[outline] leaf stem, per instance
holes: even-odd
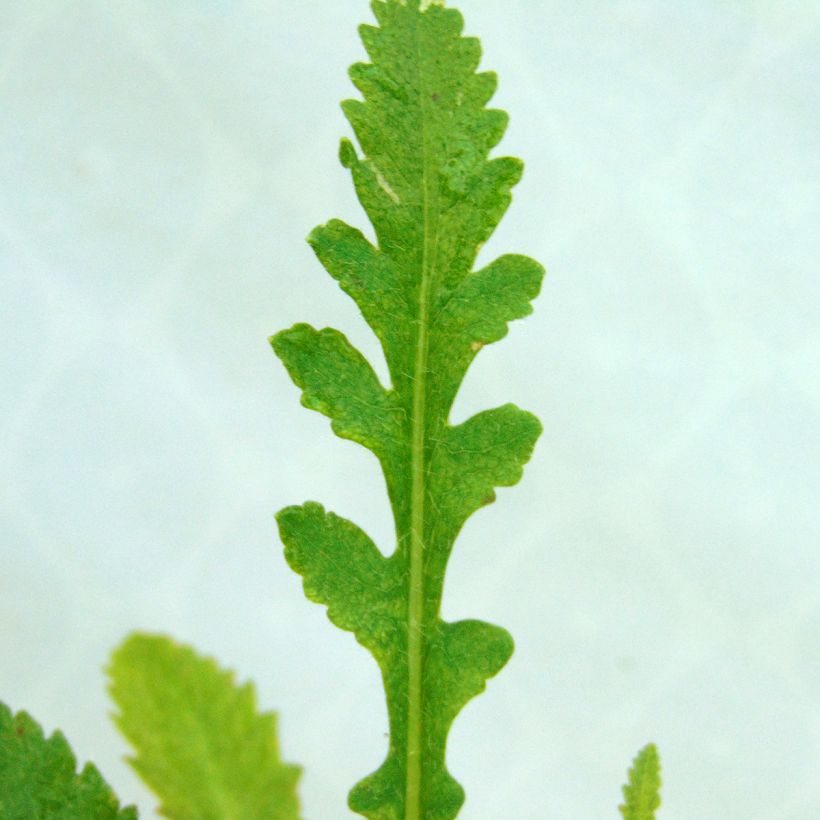
[[[408,624],[408,690],[407,761],[405,815],[406,820],[420,820],[422,708],[423,660],[424,580],[424,446],[425,380],[423,374],[427,357],[426,322],[426,306],[423,302],[419,317],[420,324],[417,343],[413,405],[412,456],[412,479]],[[421,289],[422,293],[427,290],[423,279]]]
[[[436,211],[437,205],[430,179],[432,174],[426,124],[427,92],[423,84],[421,43],[417,40],[418,48],[423,160],[422,188],[423,204],[423,241],[413,385],[413,399],[411,461],[412,480],[411,497],[410,568],[408,615],[408,700],[405,820],[422,820],[421,796],[422,744],[424,594],[425,448],[429,301],[435,266],[437,238]]]

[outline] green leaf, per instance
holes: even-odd
[[[287,561],[303,577],[306,596],[327,606],[330,619],[368,648],[382,669],[391,735],[385,764],[353,788],[348,805],[359,814],[381,820],[446,820],[458,814],[465,793],[445,768],[447,732],[457,714],[506,663],[514,646],[504,629],[477,621],[443,622],[440,611],[446,565],[457,534],[470,514],[495,499],[495,488],[517,483],[542,428],[535,417],[509,404],[483,412],[455,427],[448,421],[455,396],[471,362],[483,347],[504,337],[509,322],[527,316],[541,285],[544,269],[526,256],[506,255],[474,272],[476,256],[506,211],[523,168],[518,159],[488,156],[505,131],[507,114],[485,107],[497,87],[494,73],[476,73],[482,50],[477,39],[462,36],[463,20],[458,11],[420,0],[377,0],[371,6],[379,25],[359,28],[371,62],[353,65],[349,75],[364,98],[341,104],[360,146],[343,139],[339,153],[375,232],[375,245],[361,231],[335,219],[315,229],[307,239],[329,273],[355,302],[383,347],[391,384],[383,386],[368,363],[338,331],[298,325],[271,338],[272,346],[303,393],[302,404],[331,417],[333,431],[370,449],[381,463],[395,520],[396,544],[381,551],[360,528],[314,503],[283,509],[277,517]]]
[[[626,820],[655,820],[655,813],[661,804],[660,793],[661,782],[660,773],[660,761],[657,749],[654,744],[649,744],[640,751],[628,773],[628,782],[623,788],[625,803],[619,807],[621,813]]]
[[[0,816],[5,820],[105,820],[116,818],[123,820],[134,820],[138,815],[133,807],[121,808],[116,797],[92,763],[86,763],[79,775],[76,771],[77,761],[64,736],[58,730],[47,739],[38,723],[25,712],[13,714],[7,706],[0,702]]]
[[[235,685],[233,673],[220,668],[214,660],[197,655],[192,648],[180,645],[165,636],[133,634],[114,652],[109,670],[111,695],[120,709],[114,721],[139,754],[128,761],[162,800],[160,813],[170,818],[197,820],[293,820],[299,816],[296,789],[300,768],[282,763],[276,733],[276,714],[258,712],[253,684]]]

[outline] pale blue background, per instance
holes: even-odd
[[[502,76],[496,103],[513,115],[503,150],[526,158],[527,171],[506,221],[481,258],[515,250],[539,257],[551,272],[534,316],[481,356],[466,381],[456,416],[512,400],[539,414],[546,430],[523,483],[469,521],[451,563],[444,608],[448,619],[474,615],[508,627],[518,642],[513,662],[459,718],[450,743],[450,768],[467,789],[466,820],[615,818],[624,768],[640,744],[656,739],[665,761],[664,820],[816,820],[820,811],[820,194],[820,4],[812,0],[462,0],[469,32],[483,36],[485,62]],[[311,497],[354,519],[389,549],[390,519],[375,461],[364,450],[332,437],[326,419],[306,411],[266,344],[267,335],[298,320],[339,326],[385,371],[369,331],[302,242],[310,228],[334,215],[365,223],[335,151],[346,128],[337,101],[353,93],[344,69],[361,55],[354,25],[369,18],[366,0],[0,0],[0,545],[0,697],[65,730],[81,759],[94,758],[120,794],[151,816],[155,801],[120,760],[126,749],[110,724],[101,668],[111,648],[132,628],[169,631],[258,681],[262,706],[281,710],[284,755],[306,766],[302,789],[307,820],[343,818],[347,788],[383,759],[385,720],[376,666],[353,639],[330,626],[282,560],[271,515],[279,507]]]

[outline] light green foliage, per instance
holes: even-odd
[[[661,785],[660,770],[660,761],[657,749],[654,744],[649,744],[643,748],[635,759],[628,775],[628,782],[623,788],[625,803],[619,807],[625,820],[655,820],[655,812],[661,805],[660,792]]]
[[[371,5],[379,26],[362,25],[359,32],[372,62],[353,65],[349,74],[364,98],[342,103],[362,152],[343,139],[339,158],[350,171],[360,201],[374,227],[376,246],[358,230],[336,219],[312,231],[308,241],[329,273],[356,303],[383,347],[392,383],[385,389],[366,359],[337,331],[300,324],[273,337],[271,345],[302,392],[302,404],[331,417],[333,431],[370,449],[380,461],[394,515],[397,541],[387,558],[360,528],[313,503],[283,509],[277,517],[289,564],[303,576],[307,597],[327,606],[330,619],[370,650],[382,670],[390,725],[389,752],[383,765],[350,792],[349,807],[366,817],[387,820],[445,820],[457,815],[465,794],[445,768],[447,731],[460,710],[509,659],[514,644],[506,630],[480,621],[445,622],[439,617],[445,569],[455,538],[469,515],[495,499],[495,488],[517,483],[541,430],[537,418],[509,404],[484,412],[457,426],[449,424],[450,409],[468,367],[482,346],[503,338],[509,322],[528,315],[544,274],[541,266],[527,257],[509,254],[474,272],[477,253],[502,218],[523,168],[519,159],[488,157],[507,127],[506,113],[485,108],[497,85],[494,73],[478,73],[480,42],[463,36],[460,12],[417,0],[377,0]]]
[[[298,816],[296,785],[300,772],[298,767],[282,764],[276,734],[276,715],[257,711],[255,692],[250,682],[237,687],[232,672],[220,669],[212,659],[200,657],[190,647],[180,646],[167,637],[133,634],[115,651],[109,668],[111,693],[120,710],[114,721],[139,753],[129,762],[162,800],[161,815],[182,820],[295,820]]]
[[[118,800],[99,772],[91,763],[87,763],[79,774],[76,772],[77,762],[65,738],[59,731],[46,738],[40,726],[25,712],[14,713],[0,702],[0,818],[6,820],[135,820],[137,813],[133,807],[121,809]]]

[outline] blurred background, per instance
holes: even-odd
[[[510,400],[536,412],[546,428],[523,482],[469,520],[455,550],[445,589],[445,618],[479,617],[508,627],[518,643],[512,662],[456,722],[449,745],[449,767],[467,791],[467,820],[614,818],[626,766],[643,742],[658,742],[664,762],[664,820],[816,820],[820,807],[820,64],[820,3],[797,0],[461,0],[468,33],[483,37],[484,66],[501,75],[495,103],[512,114],[503,149],[528,163],[512,207],[480,262],[507,251],[535,255],[549,270],[535,314],[476,360],[457,402],[455,420]],[[351,635],[333,628],[283,561],[272,515],[280,507],[312,498],[357,522],[389,552],[392,522],[376,462],[366,450],[334,437],[325,418],[305,410],[265,337],[297,321],[340,327],[385,375],[380,351],[354,306],[325,274],[303,240],[313,226],[335,216],[366,225],[336,151],[348,130],[337,103],[354,93],[345,69],[364,55],[354,28],[371,17],[365,0],[305,3],[300,0],[1,0],[0,19],[0,698],[68,735],[80,760],[94,759],[121,797],[152,817],[156,802],[122,760],[127,747],[111,725],[102,669],[112,648],[132,629],[168,632],[257,682],[261,706],[279,710],[284,757],[305,767],[301,790],[307,820],[343,818],[349,786],[382,762],[387,724],[377,667]]]

